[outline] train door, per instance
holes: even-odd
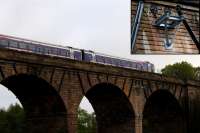
[[[82,61],[82,54],[81,50],[77,49],[71,48],[71,57],[72,59]]]
[[[82,50],[82,52],[83,60],[89,62],[95,62],[94,57],[94,52],[90,51],[89,51]]]

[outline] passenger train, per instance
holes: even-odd
[[[75,48],[62,46],[46,43],[39,42],[15,37],[4,35],[0,35],[0,48],[5,48],[12,49],[29,52],[53,56],[57,56],[65,58],[68,58],[81,61],[92,62],[106,65],[110,65],[120,67],[138,70],[152,72],[154,72],[154,66],[152,63],[148,62],[136,61],[120,58],[98,53],[92,51],[79,49]]]

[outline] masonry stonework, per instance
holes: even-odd
[[[178,79],[163,76],[158,74],[116,67],[78,61],[62,58],[36,54],[19,51],[4,49],[0,49],[0,82],[15,94],[21,102],[26,113],[28,129],[27,130],[31,133],[35,132],[42,133],[46,132],[51,133],[57,133],[62,130],[66,133],[77,133],[77,111],[83,96],[86,96],[92,105],[96,113],[97,129],[97,133],[145,133],[147,129],[153,132],[172,133],[182,133],[188,130],[195,132],[200,130],[198,125],[200,118],[199,114],[200,110],[198,106],[200,102],[200,81],[190,81],[184,82]],[[169,118],[174,121],[171,125]],[[167,128],[170,130],[162,130]],[[154,124],[149,124],[153,122]]]
[[[196,46],[187,30],[184,25],[183,22],[174,29],[170,29],[169,28],[168,33],[164,30],[154,26],[155,21],[161,16],[165,14],[165,10],[170,10],[172,14],[172,16],[179,16],[177,15],[176,6],[177,4],[172,2],[162,1],[144,0],[144,7],[142,17],[140,22],[139,29],[138,33],[136,37],[136,42],[135,42],[133,51],[137,54],[198,54],[199,52]],[[199,40],[199,30],[200,32],[199,25],[199,7],[187,5],[181,5],[183,13],[183,15],[188,23],[194,34],[197,39]],[[137,10],[137,6],[139,2],[138,0],[131,0],[131,26],[133,25]],[[166,34],[168,34],[169,38],[173,39],[172,40],[173,47],[170,49],[166,49],[164,45],[164,41],[166,38]],[[157,10],[153,10],[154,7]]]

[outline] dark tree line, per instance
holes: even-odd
[[[183,62],[172,64],[174,65],[166,65],[165,68],[164,67],[161,71],[163,75],[171,76],[181,79],[185,81],[190,79],[195,80],[200,80],[200,67],[194,67],[189,63],[183,61]]]
[[[0,109],[0,133],[25,133],[26,124],[25,119],[25,114],[23,109],[20,105],[16,104],[14,105],[10,105],[8,109]],[[78,112],[78,133],[95,133],[96,131],[96,125],[95,114],[93,113],[91,114],[86,111],[82,109],[79,109]]]
[[[163,75],[172,76],[181,79],[184,81],[189,80],[189,79],[196,80],[200,81],[200,67],[194,67],[190,64],[186,62],[182,62],[180,63],[176,63],[172,65],[168,65],[163,69],[161,70]],[[196,89],[193,93],[193,97],[189,99],[188,106],[189,108],[188,113],[190,113],[189,118],[188,126],[188,130],[192,133],[200,133],[200,129],[199,125],[200,119],[200,90],[198,89]]]
[[[10,105],[10,106],[7,110],[3,109],[0,109],[0,132],[3,133],[23,133],[26,126],[25,123],[25,117],[23,109],[20,105],[16,104],[14,105]]]

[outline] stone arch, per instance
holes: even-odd
[[[122,90],[118,87],[110,83],[100,83],[95,85],[85,93],[87,94],[85,95],[93,107],[94,110],[96,115],[97,127],[97,133],[134,133],[135,131],[135,114],[132,105],[127,97]]]
[[[8,89],[14,93],[21,103],[24,109],[26,118],[27,127],[26,129],[28,133],[36,133],[34,132],[43,133],[47,132],[50,133],[67,133],[67,111],[62,99],[55,89],[47,82],[41,78],[38,77],[34,75],[20,74],[17,75],[10,76],[0,82],[2,83],[1,84],[8,88]]]
[[[185,123],[186,125],[184,111],[181,106],[177,99],[168,91],[166,90],[158,90],[154,92],[153,92],[147,100],[143,111],[143,133],[185,133],[186,129],[184,128],[186,128]]]

